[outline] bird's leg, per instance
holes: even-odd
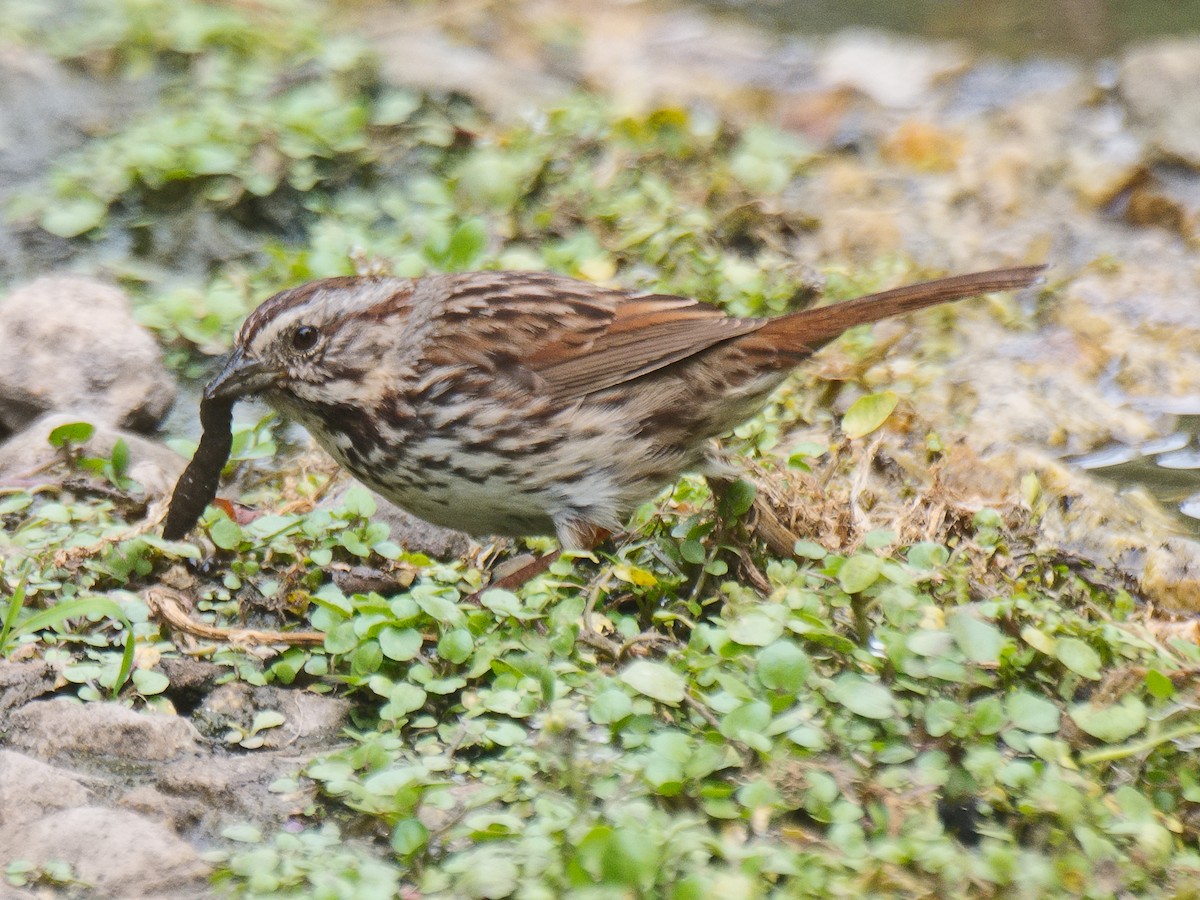
[[[559,549],[536,558],[524,565],[489,584],[465,598],[466,602],[477,604],[482,593],[491,589],[512,590],[518,588],[533,578],[546,572],[562,554],[563,550]],[[574,534],[572,543],[579,549],[591,550],[609,537],[612,533],[606,529],[591,527],[584,533]]]
[[[536,558],[490,583],[466,598],[466,602],[477,602],[480,595],[491,589],[512,590],[519,587],[538,575],[543,574],[562,554],[562,550],[556,550]]]

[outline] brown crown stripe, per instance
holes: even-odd
[[[237,338],[239,344],[246,345],[271,321],[285,311],[309,301],[314,295],[326,289],[347,288],[353,287],[359,279],[352,276],[341,276],[312,282],[275,294],[257,307],[244,322]]]
[[[279,293],[267,299],[245,320],[238,337],[238,343],[246,345],[271,321],[288,310],[304,304],[322,292],[351,289],[378,279],[374,276],[336,276],[308,283]],[[382,301],[357,313],[353,318],[372,320],[384,318],[401,308],[412,294],[412,282],[402,282],[402,287]]]
[[[410,310],[409,302],[413,293],[414,283],[410,281],[377,303],[346,316],[344,321],[364,321],[379,322],[396,315],[406,315]]]

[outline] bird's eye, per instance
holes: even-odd
[[[292,345],[295,350],[302,352],[310,350],[316,345],[319,335],[318,329],[312,326],[303,325],[295,329],[292,335]]]

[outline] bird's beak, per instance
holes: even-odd
[[[257,393],[271,386],[274,382],[276,377],[274,372],[261,362],[247,356],[241,348],[237,348],[229,357],[220,373],[205,387],[204,396],[205,400],[232,399]]]

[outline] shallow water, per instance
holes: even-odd
[[[1163,437],[1137,444],[1115,443],[1070,460],[1072,464],[1121,485],[1142,487],[1176,515],[1189,530],[1200,536],[1200,412],[1190,411],[1179,416],[1174,431]]]
[[[1096,59],[1111,55],[1131,44],[1159,36],[1200,32],[1200,0],[963,0],[796,0],[693,0],[700,5],[776,30],[802,34],[826,34],[850,27],[878,28],[935,40],[956,40],[982,51],[1015,58],[1053,56]]]

